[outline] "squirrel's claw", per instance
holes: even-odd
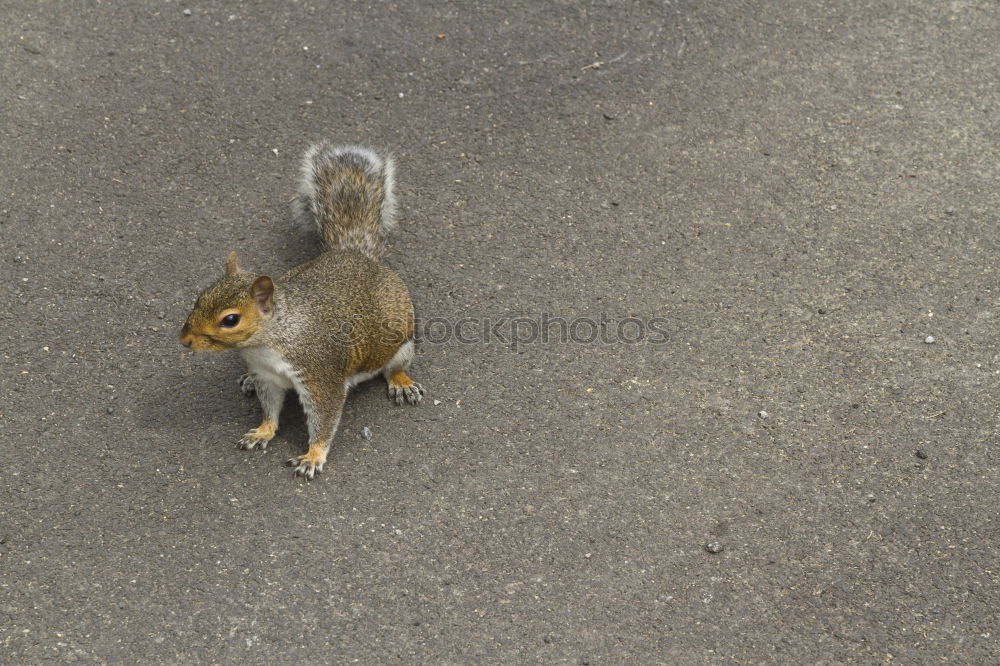
[[[389,385],[389,397],[395,401],[396,405],[402,406],[405,402],[415,406],[421,401],[425,391],[420,384],[415,382],[407,386],[393,385]]]

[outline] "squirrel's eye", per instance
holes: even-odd
[[[238,324],[240,320],[240,316],[234,313],[226,316],[221,320],[220,325],[223,327],[230,328],[234,327]]]

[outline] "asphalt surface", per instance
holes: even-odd
[[[0,291],[0,663],[155,663],[997,663],[998,635],[998,240],[1000,9],[993,1],[535,3],[469,8],[457,3],[2,3],[0,27]],[[422,321],[488,320],[492,336],[425,334],[411,374],[429,391],[421,407],[396,408],[376,381],[351,396],[324,475],[309,484],[282,464],[306,445],[302,410],[290,399],[280,433],[266,453],[239,451],[234,444],[258,420],[258,405],[237,393],[238,354],[192,354],[175,337],[189,307],[235,248],[247,268],[277,274],[316,253],[316,240],[293,227],[288,208],[300,153],[317,138],[391,148],[398,158],[401,223],[387,258],[409,284]],[[503,318],[544,316],[619,328],[631,316],[666,333],[638,337],[511,342]]]

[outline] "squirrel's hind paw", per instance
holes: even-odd
[[[394,400],[397,405],[402,405],[406,403],[413,405],[419,404],[425,392],[421,385],[413,381],[404,371],[400,370],[387,377],[388,393],[389,397]]]
[[[417,383],[413,383],[407,386],[390,385],[388,389],[389,397],[394,400],[396,404],[402,406],[405,402],[414,405],[420,403],[425,392],[421,385]]]

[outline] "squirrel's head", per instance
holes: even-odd
[[[262,321],[272,317],[274,301],[274,286],[270,277],[254,275],[241,270],[236,252],[231,252],[226,262],[225,275],[213,285],[200,294],[179,335],[182,344],[197,351],[218,351],[237,347],[254,335]]]

